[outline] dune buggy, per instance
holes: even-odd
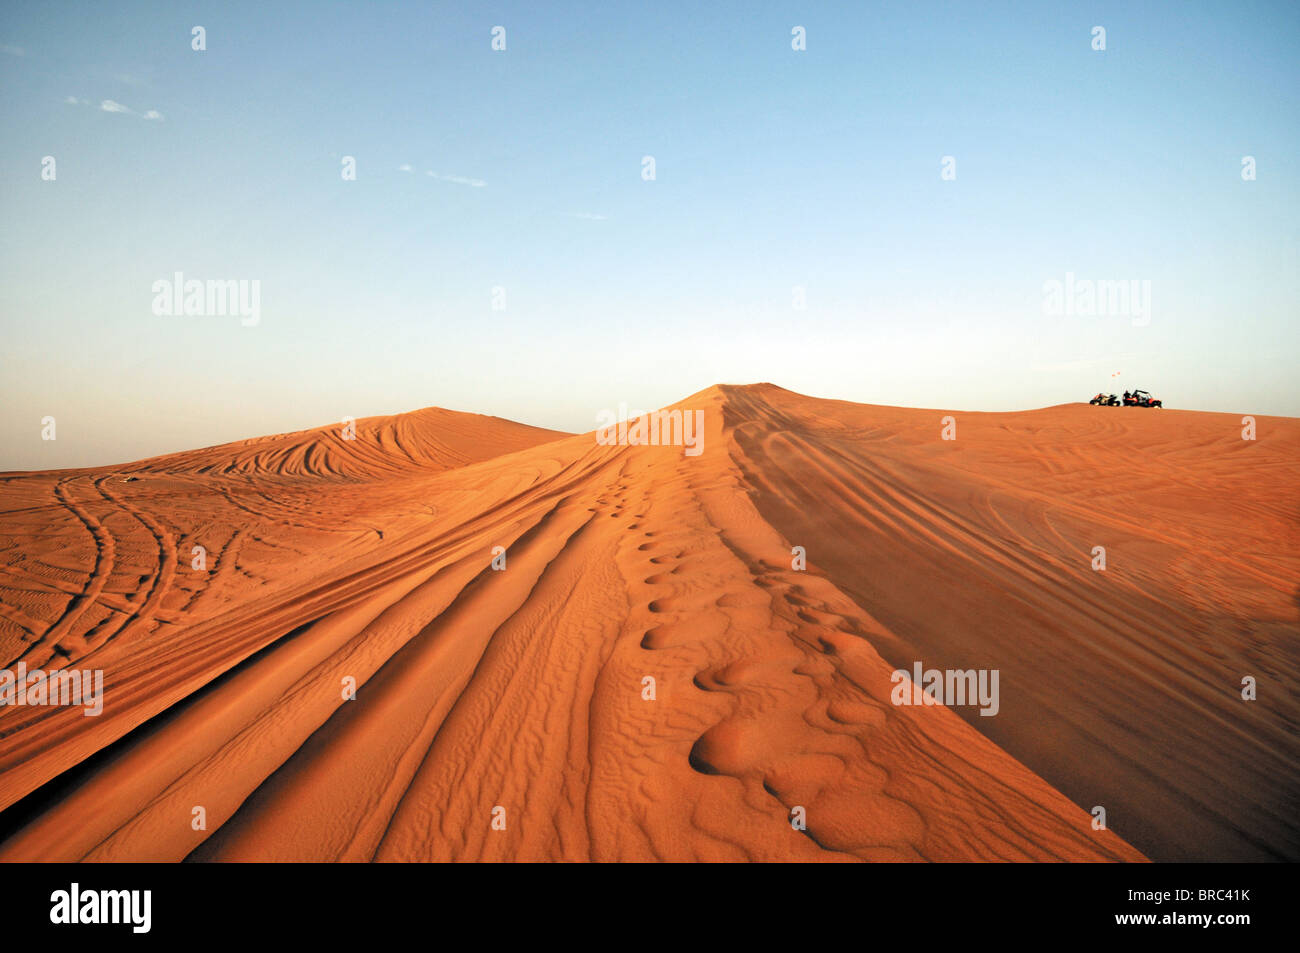
[[[1158,408],[1162,408],[1162,401],[1154,398],[1150,393],[1143,390],[1136,390],[1130,393],[1126,391],[1123,398],[1123,406],[1151,407]]]

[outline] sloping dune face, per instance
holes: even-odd
[[[0,706],[0,860],[1140,860],[1149,856],[1295,855],[1283,806],[1295,788],[1294,713],[1282,675],[1294,661],[1295,505],[1259,487],[1295,479],[1296,422],[1260,419],[1261,438],[1243,450],[1215,436],[1226,416],[1075,407],[1008,415],[958,415],[957,441],[941,441],[939,414],[818,401],[763,385],[710,388],[675,409],[703,413],[703,447],[613,445],[440,410],[358,423],[355,441],[311,431],[100,470],[5,476],[0,484],[0,634],[7,667],[102,669],[104,707]],[[939,705],[898,705],[892,671],[927,667],[1001,669],[999,714]],[[1141,449],[1128,485],[1091,487],[1103,465]],[[1241,675],[1258,677],[1261,700],[1240,702]],[[1094,534],[1110,559],[1103,573],[1089,567]],[[1092,805],[1105,806],[1109,829],[1094,829]]]
[[[806,545],[811,558],[847,597],[871,609],[888,633],[870,639],[882,656],[904,668],[919,660],[943,669],[1000,668],[1001,711],[993,718],[958,709],[976,728],[1080,804],[1105,806],[1109,822],[1154,860],[1243,860],[1300,859],[1300,750],[1295,682],[1300,643],[1300,420],[1259,417],[1250,422],[1228,414],[1069,405],[1016,414],[952,414],[951,440],[941,439],[947,413],[816,400],[762,385],[728,389],[727,421],[737,443],[735,455],[764,517],[793,543]],[[1245,677],[1256,681],[1257,700],[1242,699]]]

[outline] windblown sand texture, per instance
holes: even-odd
[[[678,446],[620,446],[439,408],[358,421],[351,441],[336,426],[95,469],[0,475],[0,666],[100,668],[106,673],[103,716],[63,707],[0,707],[0,860],[179,861],[709,860],[1250,860],[1299,858],[1296,670],[1300,657],[1300,420],[1257,417],[1258,440],[1242,440],[1239,415],[1068,405],[1015,413],[956,413],[957,440],[940,440],[942,412],[811,399],[771,385],[720,385],[675,405],[705,411],[704,453],[690,458]],[[891,670],[925,667],[1000,670],[1000,711],[891,705]],[[1258,679],[1258,701],[1241,700],[1242,676]],[[1092,806],[1105,806],[1109,830],[1092,829]],[[791,547],[807,549],[808,570],[792,569]],[[193,546],[206,548],[207,570],[192,569]],[[1106,571],[1091,568],[1096,545],[1106,547]],[[806,810],[806,832],[789,823],[794,807]],[[494,547],[505,547],[506,570],[492,569]],[[357,699],[343,700],[344,678],[356,679]],[[644,677],[655,678],[656,699],[642,698]]]

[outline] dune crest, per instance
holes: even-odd
[[[1297,421],[1263,418],[1272,436],[1243,449],[1224,416],[1066,406],[1016,414],[959,414],[959,440],[940,441],[939,413],[816,400],[770,385],[717,385],[672,406],[705,412],[703,450],[615,444],[436,409],[357,422],[355,441],[328,427],[100,469],[0,476],[0,641],[5,665],[96,667],[106,673],[103,715],[50,706],[0,709],[0,860],[1130,860],[1196,853],[1163,814],[1197,811],[1210,858],[1297,854],[1294,824],[1282,809],[1296,782],[1291,700],[1239,709],[1223,681],[1249,669],[1278,692],[1297,622],[1286,581],[1300,558],[1293,501],[1270,495],[1296,478]],[[913,664],[1001,669],[1001,709],[995,718],[953,707],[893,705],[891,672]],[[1095,484],[1104,469],[1135,453],[1148,480],[1107,496]],[[1088,569],[1094,540],[1113,553],[1106,574]],[[1091,805],[1106,805],[1111,830],[1092,829]],[[1205,537],[1240,550],[1230,557],[1207,552]]]

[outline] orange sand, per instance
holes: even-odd
[[[808,399],[770,385],[712,387],[677,406],[705,411],[704,454],[691,458],[673,446],[611,446],[501,420],[434,409],[357,422],[357,440],[342,441],[337,426],[92,470],[0,475],[0,666],[103,668],[104,714],[94,719],[75,706],[0,708],[0,860],[986,860],[1297,859],[1296,665],[1300,420],[1258,417],[1259,440],[1244,442],[1234,415],[1071,405],[1010,414],[957,413],[958,440],[940,441],[940,412]],[[985,719],[972,708],[892,706],[890,672],[919,660],[927,667],[1000,669],[1001,713]],[[1259,701],[1239,699],[1243,674],[1259,679]],[[1111,830],[1092,830],[1091,806],[1105,805]],[[1090,569],[1092,546],[1107,547],[1107,571]],[[207,548],[207,571],[191,569],[192,546]],[[791,569],[793,545],[807,548],[808,570]],[[493,546],[506,547],[507,569],[492,570]],[[806,810],[807,831],[791,828],[793,807]],[[656,679],[656,699],[642,699],[643,677]],[[342,699],[346,676],[357,681],[357,700]]]

